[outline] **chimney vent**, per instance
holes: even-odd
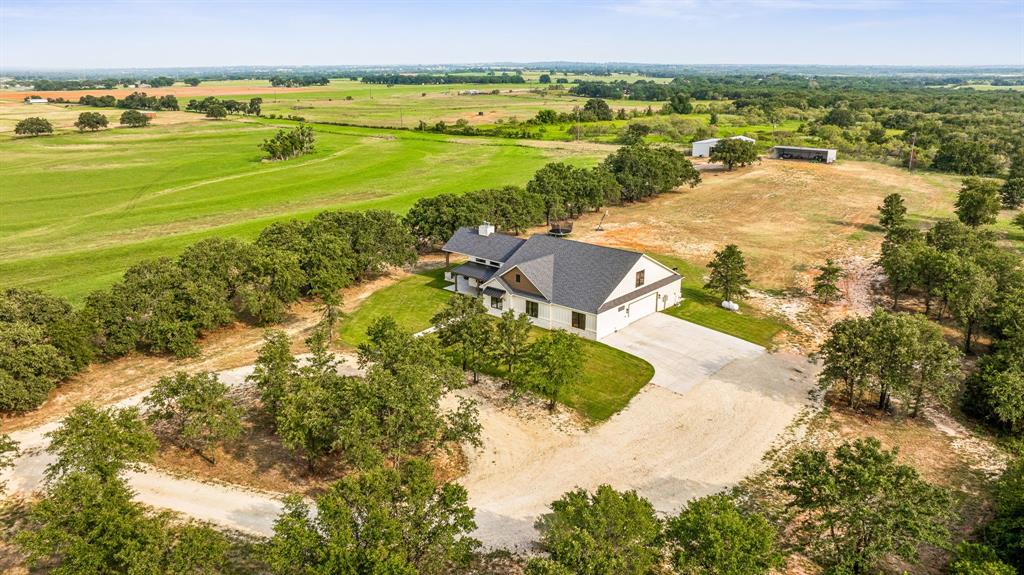
[[[478,228],[478,235],[488,237],[496,231],[494,225],[488,222],[484,221]]]

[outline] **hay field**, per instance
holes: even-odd
[[[66,133],[45,137],[0,139],[0,276],[3,286],[33,286],[79,301],[90,291],[116,281],[125,268],[144,258],[176,254],[188,244],[209,236],[252,237],[270,222],[287,217],[308,217],[327,208],[407,210],[419,197],[512,184],[523,185],[543,163],[563,158],[583,165],[602,159],[606,152],[529,146],[511,140],[459,139],[427,134],[318,125],[316,153],[285,162],[264,163],[257,145],[280,127],[268,121],[196,121],[141,129],[113,129],[90,134]]]

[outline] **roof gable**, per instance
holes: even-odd
[[[595,314],[636,262],[642,257],[640,253],[541,235],[533,235],[521,246],[501,268],[495,277],[499,278],[512,268],[518,268],[544,295],[551,303]]]
[[[443,251],[457,253],[502,263],[508,260],[512,255],[526,240],[505,234],[495,233],[485,236],[479,234],[477,228],[471,227],[460,227],[443,247]]]

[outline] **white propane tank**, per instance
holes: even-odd
[[[731,301],[726,300],[721,302],[721,307],[728,310],[733,311],[739,311],[739,305]]]

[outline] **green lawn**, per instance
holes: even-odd
[[[447,301],[451,293],[442,289],[446,284],[443,278],[445,269],[440,269],[422,271],[373,293],[352,313],[343,318],[340,329],[340,342],[355,347],[366,340],[366,331],[372,321],[380,316],[391,315],[403,330],[415,333],[430,327],[430,319]]]
[[[720,307],[721,299],[703,288],[703,278],[707,271],[704,267],[699,266],[673,256],[661,255],[651,255],[664,265],[676,268],[683,277],[682,290],[684,302],[663,312],[675,317],[725,333],[765,347],[770,347],[775,336],[784,329],[791,329],[786,324],[774,318],[757,314],[745,305],[740,312],[731,312]]]
[[[583,378],[563,391],[558,402],[575,409],[594,422],[604,421],[626,406],[630,400],[653,377],[653,367],[646,361],[598,342],[583,339],[584,351],[586,358]],[[390,314],[404,330],[418,332],[430,326],[430,318],[441,309],[452,293],[440,289],[445,285],[442,269],[418,273],[373,293],[353,312],[343,319],[340,330],[340,342],[353,347],[366,340],[365,330],[375,318]],[[500,370],[493,370],[494,375],[503,376]],[[534,336],[543,332],[539,329],[534,329]]]
[[[270,121],[197,121],[191,123],[0,141],[0,179],[3,183],[0,205],[0,276],[3,287],[37,287],[79,303],[89,291],[107,286],[118,278],[125,268],[145,258],[175,255],[192,242],[211,236],[251,238],[272,221],[293,217],[307,218],[324,209],[386,209],[404,213],[418,198],[444,193],[526,183],[540,166],[560,158],[583,165],[601,160],[603,153],[580,153],[567,158],[564,151],[525,146],[515,140],[478,138],[457,140],[442,135],[316,125],[316,152],[287,162],[263,163],[257,145],[281,127]]]

